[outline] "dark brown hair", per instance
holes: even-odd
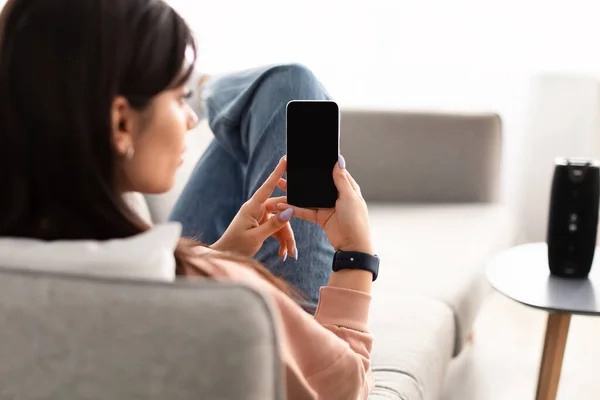
[[[46,240],[106,239],[123,238],[138,234],[150,228],[127,204],[117,189],[117,157],[111,137],[110,109],[115,96],[124,96],[135,109],[147,110],[156,94],[185,84],[192,72],[193,62],[182,71],[188,49],[192,50],[195,58],[196,48],[191,29],[171,7],[161,0],[8,0],[0,15],[0,180],[6,192],[0,195],[0,236],[25,237]],[[205,275],[196,265],[193,248],[201,243],[182,238],[175,252],[177,275]],[[238,262],[255,269],[261,276],[290,295],[298,293],[256,261],[232,254],[211,256]]]

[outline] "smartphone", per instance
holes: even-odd
[[[288,102],[286,110],[287,161],[287,202],[295,206],[314,209],[335,207],[338,193],[333,180],[333,169],[338,160],[340,136],[340,112],[337,103],[333,101],[315,101],[296,100]]]

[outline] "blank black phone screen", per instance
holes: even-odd
[[[338,160],[339,148],[339,128],[340,118],[338,105],[332,101],[291,101],[287,106],[287,200],[289,204],[305,208],[334,208],[338,194],[332,175],[335,164]]]

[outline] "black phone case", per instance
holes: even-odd
[[[340,119],[339,108],[335,102],[329,101],[291,101],[288,105],[286,111],[286,125],[288,164],[287,177],[287,203],[298,207],[314,209],[335,207],[338,195],[333,179],[333,170],[338,158],[339,150],[339,137]],[[303,141],[289,137],[290,131],[298,132],[298,129],[290,129],[290,124],[299,123],[302,127],[303,140],[305,131],[308,144],[305,149],[300,146]],[[315,142],[322,140],[324,144],[321,148],[315,149]],[[332,132],[333,128],[333,112],[335,112],[336,122],[335,126],[336,132]],[[298,107],[291,112],[294,116],[290,122],[290,107]],[[320,116],[327,120],[328,124],[318,118]],[[299,147],[292,149],[288,148],[294,144]]]

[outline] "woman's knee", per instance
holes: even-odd
[[[329,98],[323,86],[312,71],[307,67],[301,64],[296,63],[280,65],[273,67],[267,79],[267,85],[272,84],[277,85],[277,90],[271,93],[273,94],[278,92],[282,94],[290,100],[296,99],[301,100],[323,100]]]
[[[292,81],[296,82],[300,82],[308,84],[313,84],[318,81],[315,75],[307,66],[297,63],[292,63],[290,64],[284,64],[279,67],[280,71],[284,74],[288,76]]]

